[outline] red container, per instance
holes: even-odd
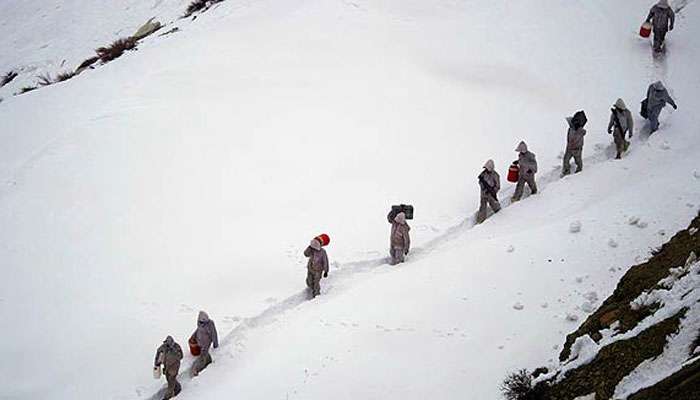
[[[516,164],[512,164],[509,168],[507,178],[508,181],[514,183],[518,181],[519,177],[519,166]]]
[[[318,240],[321,244],[321,246],[326,246],[330,243],[330,239],[329,235],[325,234],[321,234],[314,239]]]
[[[191,338],[188,343],[189,343],[190,353],[194,356],[199,356],[201,353],[201,349],[194,338]]]
[[[641,26],[640,31],[640,36],[644,38],[649,38],[652,30],[652,24],[648,22],[646,22]]]

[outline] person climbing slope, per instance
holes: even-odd
[[[197,324],[197,328],[190,338],[190,341],[194,341],[201,348],[201,352],[197,359],[193,362],[192,369],[192,375],[196,376],[210,364],[213,362],[212,358],[210,354],[210,347],[218,348],[219,346],[217,330],[214,321],[210,319],[208,314],[201,310],[198,315]]]
[[[622,153],[626,151],[629,145],[629,143],[624,136],[628,134],[630,139],[633,135],[633,120],[632,113],[627,109],[626,105],[622,99],[618,98],[611,110],[611,114],[607,132],[613,135],[614,142],[616,147],[616,159],[621,159]]]
[[[320,282],[323,277],[328,277],[329,267],[329,263],[327,253],[322,247],[321,243],[317,238],[313,238],[304,252],[304,256],[309,258],[307,266],[307,276],[306,281],[307,287],[312,291],[312,298],[314,298],[320,294]]]
[[[535,175],[537,172],[537,163],[535,154],[529,151],[525,142],[521,141],[515,150],[515,151],[519,153],[518,160],[514,163],[518,163],[519,171],[518,180],[514,194],[512,198],[513,202],[521,200],[524,191],[525,183],[529,186],[532,194],[537,194],[537,188],[535,180]]]
[[[666,34],[674,29],[675,15],[674,11],[670,6],[668,0],[661,0],[651,8],[646,21],[652,23],[653,33],[653,48],[654,52],[659,53],[664,50]]]
[[[658,118],[662,110],[668,102],[674,109],[678,109],[675,101],[670,96],[667,90],[661,81],[657,81],[648,87],[646,99],[642,103],[642,116],[650,121],[650,134],[658,130],[659,124]]]
[[[501,207],[497,195],[500,189],[500,176],[495,170],[495,165],[493,160],[489,159],[483,166],[483,171],[479,174],[478,179],[480,190],[480,207],[476,217],[477,223],[482,223],[487,217],[488,207],[490,206],[494,213],[500,212]]]
[[[390,265],[396,265],[405,261],[405,256],[408,255],[410,248],[410,234],[409,236],[410,227],[406,221],[406,214],[403,212],[399,212],[393,219],[388,221],[391,223],[390,246]]]
[[[578,111],[571,117],[567,117],[566,120],[568,124],[567,141],[565,152],[563,159],[563,165],[562,174],[566,175],[570,174],[570,161],[573,157],[577,166],[576,173],[581,172],[583,168],[582,154],[584,143],[584,137],[586,134],[584,127],[587,121],[584,111]]]
[[[167,336],[162,345],[157,349],[154,364],[154,369],[160,369],[162,367],[167,383],[167,388],[163,399],[166,400],[177,396],[181,390],[181,386],[177,379],[181,361],[183,357],[183,353],[179,344],[175,342],[171,336]]]

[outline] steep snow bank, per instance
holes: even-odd
[[[669,64],[653,64],[648,45],[633,34],[648,4],[624,2],[491,2],[488,6],[448,1],[226,1],[171,37],[146,41],[139,50],[78,79],[4,101],[0,106],[0,240],[4,279],[0,285],[0,319],[14,321],[23,316],[22,330],[9,330],[0,347],[1,363],[0,376],[15,384],[3,387],[1,396],[12,398],[128,398],[152,396],[160,384],[149,379],[154,347],[169,333],[184,345],[199,308],[207,309],[228,337],[213,366],[196,381],[186,382],[182,398],[220,398],[222,393],[248,398],[337,396],[341,383],[350,397],[456,398],[473,392],[475,398],[495,398],[499,379],[510,367],[539,363],[572,325],[566,314],[585,315],[591,291],[608,294],[625,266],[665,239],[657,232],[678,230],[697,209],[697,115],[688,111],[698,106],[697,47],[694,28],[681,18],[669,41]],[[542,194],[510,207],[484,225],[471,230],[470,217],[479,200],[475,176],[488,157],[503,171],[515,155],[513,148],[523,137],[540,159]],[[643,95],[649,81],[665,76],[681,109],[663,116],[662,131],[647,141],[634,141],[632,153],[622,162],[607,161],[609,104],[622,95],[632,107]],[[412,202],[417,208],[412,234],[417,250],[410,263],[397,270],[381,265],[387,245],[386,211],[394,202]],[[323,230],[331,234],[332,279],[323,282],[325,295],[316,302],[303,302],[304,259],[299,255],[310,238]],[[566,116],[582,107],[589,116],[586,169],[582,175],[557,180]],[[648,223],[646,230],[626,224],[631,215]],[[29,33],[13,23],[12,41]],[[581,233],[567,233],[572,221],[582,221]],[[42,357],[26,357],[28,348]]]

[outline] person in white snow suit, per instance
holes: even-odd
[[[392,224],[390,238],[390,265],[396,265],[405,261],[405,256],[408,255],[410,248],[410,234],[409,236],[410,227],[406,221],[406,214],[403,212],[399,212],[392,220],[389,216],[389,222]]]
[[[521,141],[515,150],[519,155],[518,160],[514,162],[519,166],[519,176],[514,195],[513,194],[512,201],[519,201],[522,197],[526,182],[530,189],[532,194],[537,194],[537,186],[535,180],[535,175],[537,172],[537,163],[535,154],[529,151],[525,142]]]
[[[668,31],[673,31],[675,19],[675,14],[672,8],[669,4],[668,0],[661,0],[651,8],[646,21],[652,23],[653,35],[654,33],[653,42],[653,48],[655,52],[661,52],[663,49],[666,35]]]
[[[567,141],[565,152],[563,159],[563,167],[562,172],[564,176],[570,174],[570,161],[573,157],[577,167],[575,173],[581,172],[583,167],[582,154],[584,143],[584,136],[586,135],[586,131],[584,128],[586,121],[585,115],[581,110],[572,117],[567,117],[566,120],[568,124]]]
[[[477,223],[482,223],[487,217],[488,207],[490,206],[494,213],[500,212],[501,207],[497,195],[500,189],[500,176],[495,170],[495,165],[493,160],[489,159],[483,166],[483,171],[479,174],[478,179],[480,190],[480,207],[477,214]]]
[[[627,109],[626,105],[622,99],[618,98],[611,110],[611,114],[607,132],[613,135],[617,153],[616,155],[616,159],[620,159],[629,146],[629,143],[625,137],[627,133],[630,139],[633,135],[634,123],[632,113]]]
[[[307,265],[307,275],[306,282],[307,286],[311,291],[314,298],[320,294],[320,282],[323,277],[328,277],[329,267],[328,257],[326,251],[322,248],[321,243],[318,239],[313,239],[304,252],[304,255],[309,259]]]
[[[212,344],[215,349],[219,347],[218,334],[214,321],[210,319],[207,313],[201,310],[198,315],[197,323],[197,327],[193,334],[191,335],[190,340],[196,342],[201,349],[201,353],[193,363],[192,368],[192,375],[196,376],[209,365],[213,362],[210,352],[210,348]]]
[[[178,395],[181,390],[181,386],[177,379],[181,361],[183,357],[183,353],[179,344],[175,342],[171,336],[167,336],[162,345],[157,349],[154,364],[154,368],[158,369],[162,367],[167,383],[167,388],[164,395],[164,400],[170,399]]]
[[[670,96],[667,90],[661,81],[657,81],[649,86],[646,98],[643,105],[643,110],[646,114],[644,117],[650,121],[650,134],[658,130],[659,126],[659,115],[668,102],[674,109],[678,108],[674,100]]]

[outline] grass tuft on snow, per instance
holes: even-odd
[[[501,385],[500,390],[506,400],[539,400],[538,392],[533,384],[533,376],[525,369],[521,369],[521,370],[508,374]]]
[[[19,75],[14,71],[9,71],[0,78],[0,87],[2,87],[9,83],[17,77]]]
[[[127,38],[122,38],[115,41],[110,45],[105,47],[96,48],[96,52],[100,60],[104,63],[111,61],[121,56],[126,51],[135,49],[137,45],[137,40],[132,37]]]

